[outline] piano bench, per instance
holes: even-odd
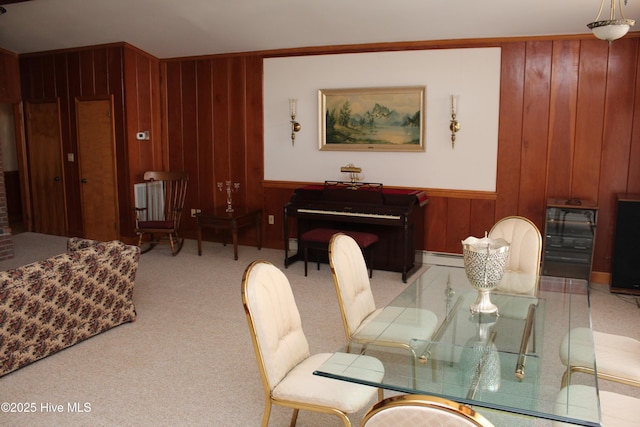
[[[374,245],[378,240],[378,236],[374,234],[366,232],[352,231],[324,228],[316,228],[305,232],[300,236],[298,244],[299,250],[303,252],[304,260],[305,278],[307,274],[308,253],[309,249],[320,251],[328,252],[330,240],[335,233],[342,233],[348,235],[356,241],[363,252],[368,265],[369,277],[372,278],[373,250]],[[319,256],[317,256],[317,269],[320,270],[320,263]]]

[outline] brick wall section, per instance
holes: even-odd
[[[14,257],[14,250],[11,230],[9,226],[6,192],[4,177],[4,172],[2,164],[2,153],[0,149],[0,261],[12,258]]]

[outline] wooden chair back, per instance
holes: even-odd
[[[143,254],[159,244],[170,244],[174,256],[180,251],[184,240],[179,237],[178,232],[186,195],[188,176],[186,172],[157,171],[147,171],[144,175],[144,182],[135,185],[135,192],[136,232],[139,236],[139,246],[148,241],[149,247],[141,250]]]

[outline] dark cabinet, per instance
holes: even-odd
[[[640,295],[640,194],[618,194],[617,199],[616,225],[610,290],[613,292]]]
[[[543,248],[542,275],[584,279],[590,281],[593,252],[596,230],[598,207],[592,202],[574,199],[568,200],[550,199],[547,204],[545,224],[545,231]]]

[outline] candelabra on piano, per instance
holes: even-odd
[[[241,183],[232,183],[230,180],[225,181],[226,187],[226,193],[227,199],[226,197],[227,205],[226,212],[234,212],[232,204],[232,193],[238,192]],[[223,192],[223,182],[217,182],[217,186],[219,191]]]

